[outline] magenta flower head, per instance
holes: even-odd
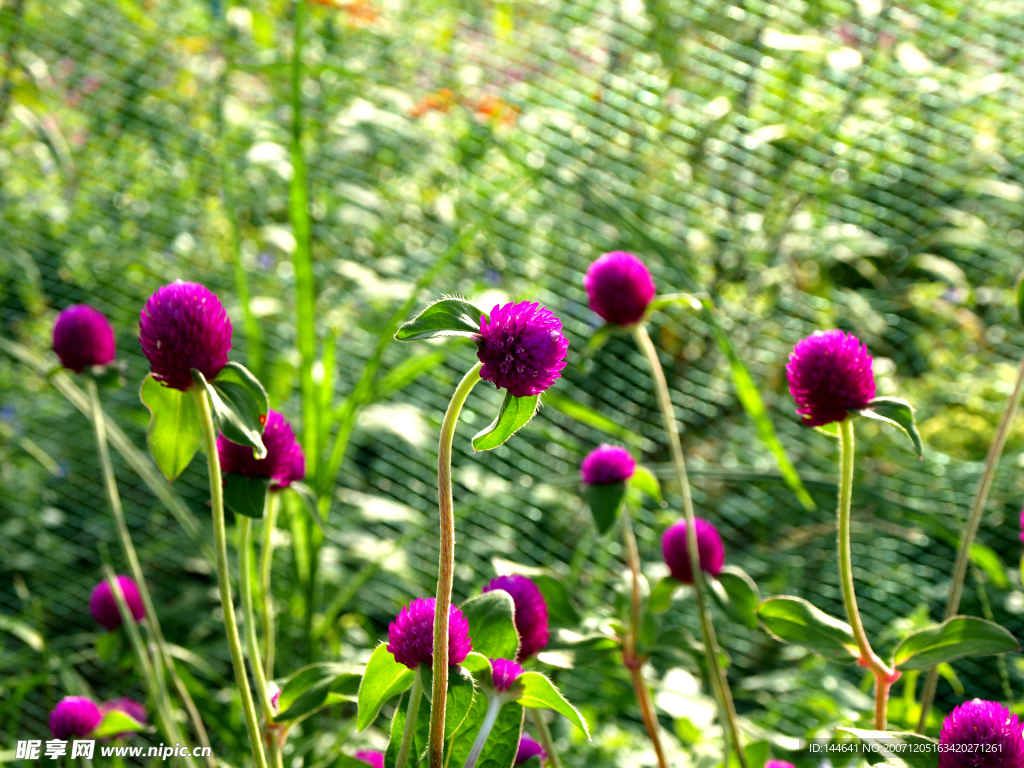
[[[875,396],[876,388],[872,370],[872,358],[865,345],[854,336],[838,330],[816,332],[798,343],[791,354],[786,370],[790,391],[805,425],[815,427],[842,421],[847,417],[849,411],[865,409]]]
[[[593,485],[612,484],[628,480],[634,473],[636,466],[636,462],[626,449],[606,444],[602,444],[588,455],[584,460],[581,466],[581,474],[584,484]]]
[[[496,691],[500,693],[507,691],[511,688],[516,679],[524,672],[523,668],[515,662],[503,659],[491,659],[492,682]]]
[[[104,366],[110,364],[116,358],[116,344],[114,331],[106,317],[99,311],[85,304],[79,304],[67,308],[58,315],[53,331],[53,348],[64,367],[78,373],[91,366]]]
[[[939,768],[1024,768],[1024,738],[1017,715],[998,703],[974,699],[955,708],[944,720],[940,735]]]
[[[1020,539],[1023,544],[1024,542],[1024,510],[1022,510],[1020,516]]]
[[[198,369],[207,380],[212,380],[228,362],[227,354],[231,347],[232,325],[218,298],[205,287],[196,283],[178,281],[160,288],[148,299],[140,317],[140,342],[144,353],[150,363],[154,378],[170,388],[186,391],[193,386],[191,369]]]
[[[433,638],[435,598],[421,598],[412,601],[409,605],[401,610],[389,627],[387,648],[397,662],[415,670],[419,664],[433,665]],[[468,621],[457,607],[451,605],[449,623],[449,665],[462,663],[471,650]]]
[[[478,358],[483,365],[480,374],[482,378],[495,384],[498,389],[507,389],[515,398],[541,394],[558,378],[564,366],[569,344],[563,333],[561,321],[549,310],[536,303],[523,302],[517,304],[495,305],[488,318],[482,317],[479,336],[475,337]]]
[[[104,580],[96,585],[91,594],[89,604],[90,611],[95,620],[107,630],[112,630],[121,625],[122,621],[114,595],[108,582]],[[134,619],[137,623],[145,617],[145,611],[136,582],[128,576],[120,575],[116,577],[122,593]]]
[[[355,752],[354,758],[375,768],[384,768],[384,761],[385,757],[382,752],[369,750]]]
[[[665,531],[662,540],[663,557],[673,577],[683,583],[693,583],[689,553],[687,547],[687,524],[685,520],[680,520]],[[719,533],[713,524],[701,518],[695,518],[696,531],[701,569],[715,577],[720,573],[724,564],[724,548]]]
[[[519,765],[534,757],[539,757],[542,764],[547,758],[546,752],[540,744],[529,736],[525,734],[522,734],[514,765]]]
[[[522,575],[505,575],[491,580],[483,589],[484,593],[494,590],[504,590],[512,597],[515,609],[515,622],[520,641],[517,661],[522,661],[533,656],[545,647],[549,639],[548,610],[543,595],[531,579]]]
[[[238,474],[252,478],[271,478],[270,491],[279,491],[304,478],[305,469],[304,455],[289,423],[279,412],[269,409],[262,438],[267,451],[266,458],[256,459],[252,448],[233,443],[222,435],[218,435],[217,448],[222,469],[225,474]]]
[[[49,717],[49,725],[54,737],[58,739],[67,739],[71,737],[85,737],[94,730],[102,720],[102,714],[99,707],[92,701],[86,697],[74,696],[67,696],[57,703]]]
[[[765,763],[764,768],[795,768],[795,766],[788,762],[780,760],[770,760]]]
[[[600,256],[589,268],[584,278],[584,287],[588,295],[590,308],[608,323],[623,326],[631,325],[641,320],[656,292],[656,288],[650,272],[639,258],[630,252],[614,251]]]
[[[139,723],[148,723],[148,715],[144,705],[129,698],[124,697],[104,702],[98,706],[102,716],[111,711],[120,711],[133,719]],[[132,732],[123,732],[113,735],[114,739],[123,738],[132,735]]]

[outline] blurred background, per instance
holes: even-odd
[[[651,267],[661,294],[705,290],[717,308],[704,316],[677,304],[654,313],[651,329],[668,372],[700,514],[720,526],[729,562],[745,568],[766,595],[792,593],[842,616],[834,542],[835,442],[798,424],[783,372],[792,344],[817,328],[854,331],[873,352],[879,394],[898,394],[915,404],[927,451],[922,462],[886,426],[860,422],[852,550],[862,612],[880,653],[913,628],[942,615],[958,535],[1024,345],[1015,299],[1024,241],[1024,90],[1019,3],[802,0],[441,1],[360,0],[160,2],[153,0],[2,0],[0,21],[0,751],[22,738],[47,738],[46,713],[66,693],[143,698],[128,652],[100,644],[86,602],[106,556],[126,572],[102,490],[90,424],[66,397],[69,379],[49,377],[52,320],[68,304],[90,302],[113,320],[127,385],[101,393],[108,411],[143,455],[148,415],[136,392],[148,368],[137,343],[139,310],[152,291],[174,278],[204,282],[221,296],[235,326],[233,357],[253,369],[301,436],[328,526],[324,536],[295,497],[285,504],[273,577],[279,616],[278,678],[313,660],[365,659],[401,605],[433,592],[436,575],[436,438],[447,399],[475,356],[470,342],[388,344],[394,325],[443,293],[472,297],[485,309],[509,300],[540,300],[564,321],[570,360],[537,419],[499,450],[474,456],[468,438],[492,419],[500,396],[486,385],[473,392],[456,438],[457,600],[473,595],[508,562],[545,568],[564,579],[577,603],[554,618],[577,632],[596,630],[612,614],[624,567],[617,537],[598,538],[579,492],[579,461],[601,441],[624,445],[665,479],[669,505],[641,510],[637,530],[648,579],[661,577],[659,535],[681,512],[646,367],[628,335],[587,347],[600,321],[587,307],[581,275],[605,250],[633,250]],[[213,738],[215,756],[244,765],[246,748],[206,545],[210,539],[205,468],[198,459],[171,488],[144,481],[116,450],[113,457],[128,520],[167,634]],[[872,706],[861,670],[829,663],[715,614],[741,718],[781,755],[800,738],[859,723]],[[591,744],[562,720],[552,723],[566,766],[654,765],[625,670],[612,655],[575,668],[544,667],[592,724]],[[983,523],[961,610],[1024,632],[1024,600],[1018,567],[1024,428],[1012,431]],[[655,653],[649,675],[677,765],[715,765],[720,730],[694,658],[679,646]],[[335,705],[294,730],[289,766],[328,766],[340,752],[387,742],[382,728],[354,734],[354,705]],[[1024,657],[959,661],[938,685],[940,710],[975,696],[1024,705]],[[895,686],[889,721],[898,729],[916,722],[911,675]],[[691,596],[660,617],[663,628],[698,634]],[[767,413],[756,422],[742,405],[759,391]],[[788,461],[810,496],[798,500]],[[756,390],[735,387],[744,365]]]

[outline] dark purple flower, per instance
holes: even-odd
[[[602,444],[588,455],[581,464],[581,475],[584,483],[595,485],[612,484],[625,481],[632,477],[636,467],[636,462],[626,449],[606,444]]]
[[[850,410],[863,410],[875,396],[876,388],[872,370],[872,358],[865,345],[854,336],[838,330],[816,332],[798,343],[791,354],[786,368],[790,391],[805,425],[815,427],[845,420]]]
[[[148,723],[148,715],[144,705],[129,698],[125,697],[116,699],[105,702],[99,705],[100,713],[104,715],[111,711],[119,711],[134,719],[137,723]],[[112,738],[123,738],[132,735],[132,732],[123,732],[114,735]]]
[[[764,768],[795,768],[795,766],[788,762],[780,760],[770,760],[765,763]]]
[[[663,557],[673,577],[683,583],[693,583],[690,558],[687,546],[687,524],[685,520],[680,520],[665,531],[662,540]],[[713,524],[701,518],[695,518],[696,531],[701,570],[716,576],[720,573],[724,564],[724,549],[719,533]]]
[[[515,609],[515,623],[520,639],[520,645],[516,661],[522,661],[533,656],[545,647],[549,639],[548,612],[543,595],[531,579],[522,575],[505,575],[491,580],[483,589],[484,593],[494,590],[504,590],[512,597]]]
[[[421,664],[433,665],[433,634],[436,602],[434,598],[421,598],[412,601],[409,605],[401,610],[389,627],[388,651],[392,653],[397,662],[415,670]],[[450,609],[449,630],[449,666],[463,662],[471,649],[468,622],[460,610],[453,605]]]
[[[121,625],[122,621],[114,595],[108,582],[104,580],[96,585],[91,594],[89,604],[90,612],[98,623],[108,630],[112,630]],[[136,582],[128,576],[118,575],[117,580],[126,602],[136,623],[145,617],[145,611]]]
[[[70,306],[58,315],[53,330],[53,348],[64,367],[80,374],[85,368],[93,366],[104,366],[109,364],[116,358],[116,343],[113,329],[105,316],[97,310],[85,304]]]
[[[228,362],[227,354],[231,347],[232,325],[218,298],[205,287],[196,283],[178,281],[158,289],[148,300],[140,316],[140,342],[144,353],[150,363],[154,378],[171,388],[187,392],[193,385],[191,369],[198,369],[207,380],[212,380]]]
[[[600,256],[589,268],[584,278],[584,286],[588,295],[590,308],[608,323],[625,326],[639,322],[656,293],[656,287],[649,271],[640,259],[632,253],[615,251]]]
[[[218,436],[217,445],[222,471],[226,474],[238,474],[252,478],[269,478],[273,481],[270,487],[272,491],[280,490],[295,482],[303,480],[305,465],[303,452],[295,437],[289,422],[277,411],[269,409],[262,437],[268,455],[263,459],[256,459],[252,448],[233,443],[222,435]]]
[[[58,739],[67,739],[72,736],[79,737],[85,737],[94,730],[102,719],[102,714],[98,706],[88,698],[77,696],[65,696],[54,708],[49,717],[49,725],[54,737]]]
[[[1020,514],[1020,539],[1023,544],[1024,542],[1024,510],[1022,510]]]
[[[370,750],[364,750],[355,753],[355,759],[363,762],[375,768],[384,768],[384,760],[385,756],[382,752]]]
[[[483,365],[480,374],[482,378],[495,384],[498,389],[506,389],[515,397],[538,395],[546,390],[559,376],[564,365],[569,344],[562,331],[562,324],[552,312],[536,303],[523,302],[517,304],[495,305],[488,318],[481,317],[480,335],[476,338],[478,358]]]
[[[938,768],[1024,768],[1024,738],[1018,716],[996,702],[974,699],[955,708],[945,719],[941,728],[940,745],[948,750],[939,752]],[[972,745],[972,751],[956,751],[958,745]],[[987,747],[992,751],[983,751]]]
[[[272,682],[268,682],[268,690],[270,693],[270,704],[272,709],[275,713],[279,712],[279,701],[281,693],[280,687],[276,684]]]
[[[510,689],[515,681],[524,671],[520,665],[512,661],[501,659],[491,659],[492,680],[495,690],[499,692],[504,692]]]
[[[545,751],[542,746],[528,735],[522,734],[514,765],[519,765],[534,757],[539,757],[542,763],[546,760],[547,756]]]

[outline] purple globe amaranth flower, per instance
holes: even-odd
[[[49,725],[54,737],[58,739],[67,739],[71,737],[84,737],[91,733],[101,721],[103,716],[98,705],[86,697],[74,696],[65,696],[55,707],[49,715]]]
[[[137,723],[148,723],[148,714],[144,705],[124,696],[116,699],[101,703],[99,707],[102,716],[111,711],[119,711],[134,719]],[[133,733],[129,731],[115,734],[112,738],[118,739],[130,736]]]
[[[97,310],[85,304],[80,304],[66,308],[58,316],[53,329],[53,348],[64,367],[78,373],[91,366],[104,366],[110,364],[116,358],[116,344],[114,330],[105,316]]]
[[[546,760],[547,756],[545,751],[539,743],[524,733],[521,737],[517,754],[514,765],[519,765],[534,757],[539,757],[542,763]]]
[[[854,336],[838,330],[816,332],[798,343],[791,354],[786,370],[790,391],[805,425],[815,427],[845,420],[849,411],[865,409],[875,396],[876,388],[872,370],[872,358],[865,345]]]
[[[662,547],[663,557],[673,577],[683,583],[693,583],[689,553],[687,546],[687,524],[685,520],[680,520],[666,530],[662,538]],[[724,564],[724,548],[719,533],[713,524],[701,518],[695,518],[695,524],[701,570],[716,576],[720,573]]]
[[[592,485],[612,484],[628,480],[634,473],[637,463],[625,448],[603,444],[589,454],[582,463],[580,472],[584,483]]]
[[[494,590],[503,590],[511,596],[515,607],[515,625],[521,641],[516,661],[522,661],[533,656],[545,647],[549,639],[548,612],[545,600],[540,590],[532,580],[522,575],[505,575],[491,580],[483,589],[484,593]]]
[[[150,363],[154,378],[170,388],[186,391],[193,387],[192,368],[199,370],[207,380],[213,379],[228,362],[227,354],[231,347],[232,325],[217,296],[200,284],[178,281],[158,289],[148,300],[140,316],[140,342],[144,353]]]
[[[252,478],[268,478],[272,480],[270,490],[277,491],[303,479],[305,471],[304,455],[289,423],[279,412],[269,409],[262,437],[268,455],[262,459],[256,459],[252,448],[234,443],[222,435],[218,435],[217,448],[222,470],[226,474],[238,474]]]
[[[515,398],[541,394],[558,378],[564,366],[569,344],[563,333],[561,321],[549,310],[536,303],[523,302],[516,304],[496,305],[488,317],[481,317],[480,335],[476,337],[478,359],[483,365],[480,372],[481,378],[509,391]]]
[[[504,659],[491,659],[492,682],[496,691],[500,693],[508,691],[512,686],[517,678],[524,672],[523,668],[516,662]]]
[[[590,308],[608,323],[624,326],[640,322],[656,293],[656,288],[650,272],[641,260],[634,254],[622,251],[615,251],[604,254],[591,264],[584,278],[584,287],[588,295]]]
[[[764,768],[796,768],[793,764],[785,761],[779,760],[770,760],[765,763]]]
[[[92,617],[107,630],[112,630],[121,625],[122,621],[116,599],[108,582],[104,579],[94,587],[90,596],[89,606]],[[118,574],[116,578],[131,613],[137,623],[145,617],[145,611],[136,582],[128,576]]]
[[[389,627],[387,648],[397,662],[415,670],[419,664],[433,665],[433,636],[436,599],[432,598],[418,598],[401,610]],[[468,621],[457,607],[451,605],[449,623],[449,665],[461,664],[472,649]]]
[[[370,750],[364,750],[355,753],[354,758],[375,768],[384,768],[384,761],[385,757],[382,752]]]
[[[1024,542],[1024,510],[1022,510],[1020,514],[1020,539],[1023,544]]]
[[[1024,768],[1024,738],[1018,716],[996,702],[974,699],[958,706],[945,718],[941,729],[938,768]],[[973,746],[971,751],[957,751],[956,746]],[[983,751],[986,747],[992,751]]]

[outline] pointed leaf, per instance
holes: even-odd
[[[428,306],[413,319],[400,326],[395,335],[396,340],[406,341],[448,336],[474,336],[480,334],[481,316],[487,316],[484,312],[467,300],[455,297],[449,297],[440,300]]]
[[[581,714],[566,700],[550,680],[542,674],[535,672],[525,672],[516,680],[523,685],[523,692],[518,702],[523,706],[535,709],[552,709],[568,719],[575,725],[590,739],[589,729]]]
[[[589,484],[584,486],[584,495],[590,507],[599,534],[603,535],[609,531],[616,521],[626,492],[626,485],[622,482],[605,484]]]
[[[870,754],[883,758],[883,762],[876,764],[878,768],[885,766],[889,768],[935,768],[938,763],[938,742],[934,739],[912,732],[866,730],[838,725],[837,734],[847,734],[860,741],[871,745]]]
[[[744,750],[746,757],[746,768],[763,768],[767,762],[770,755],[770,746],[768,741],[764,740],[759,740],[745,745]],[[728,764],[729,768],[742,768],[736,752],[730,752],[729,760]]]
[[[95,739],[115,737],[123,734],[144,732],[152,730],[149,726],[136,720],[121,710],[112,710],[105,713],[101,721],[88,737]]]
[[[198,409],[191,394],[163,386],[150,374],[144,379],[140,392],[140,400],[152,414],[147,432],[147,445],[156,464],[168,481],[173,481],[188,465],[201,445],[202,437]]]
[[[510,595],[503,590],[492,590],[466,601],[460,608],[469,624],[469,631],[473,650],[489,658],[515,659],[519,645],[519,639],[514,620],[514,603]]]
[[[804,599],[786,596],[769,597],[760,603],[757,610],[758,616],[770,634],[782,641],[798,644],[828,659],[849,663],[859,659],[859,651],[850,626],[846,623],[821,611]]]
[[[1018,643],[1009,631],[996,623],[973,617],[959,616],[913,633],[901,642],[894,655],[894,662],[898,670],[923,670],[940,663],[947,662],[963,657],[997,654],[1020,650]]]
[[[213,381],[207,383],[207,389],[210,394],[213,413],[218,429],[228,440],[253,448],[255,458],[266,458],[266,450],[261,437],[269,409],[267,394],[258,379],[242,365],[231,361],[224,367]],[[203,378],[201,373],[193,369],[193,378],[201,382]]]
[[[671,576],[666,576],[654,585],[650,593],[648,601],[648,607],[649,611],[655,614],[663,613],[670,608],[676,592],[682,585],[678,580]]]
[[[528,423],[534,416],[539,408],[540,396],[516,397],[507,392],[505,398],[494,421],[473,437],[472,442],[474,450],[479,451],[491,450],[503,444],[516,432]]]
[[[725,566],[717,578],[708,578],[713,598],[730,616],[751,629],[756,629],[758,624],[757,609],[760,598],[757,585],[744,571],[734,566]]]
[[[653,473],[645,467],[637,465],[633,475],[628,481],[630,485],[646,494],[655,500],[660,504],[664,504],[659,481]]]
[[[233,473],[229,473],[224,476],[224,503],[236,514],[258,519],[263,517],[266,496],[271,478],[252,478]]]
[[[298,670],[289,678],[282,689],[278,702],[279,714],[274,717],[274,722],[279,723],[289,722],[316,711],[325,706],[345,700],[354,700],[362,675],[362,670],[358,665],[339,663],[316,663]]]
[[[867,408],[859,412],[863,416],[892,424],[901,430],[911,442],[914,450],[919,458],[923,458],[923,444],[915,422],[913,407],[907,401],[893,397],[879,397],[870,401]]]
[[[445,715],[445,740],[451,738],[462,725],[469,713],[476,693],[473,678],[467,670],[459,666],[453,666],[449,668]],[[428,703],[420,708],[429,710],[429,705],[432,695],[433,678],[431,668],[424,664],[420,664],[420,673],[423,683],[423,691]]]
[[[357,695],[358,706],[357,711],[357,731],[361,731],[368,727],[376,718],[383,704],[394,696],[407,690],[413,683],[414,673],[411,669],[397,662],[384,643],[376,648],[367,664]]]

